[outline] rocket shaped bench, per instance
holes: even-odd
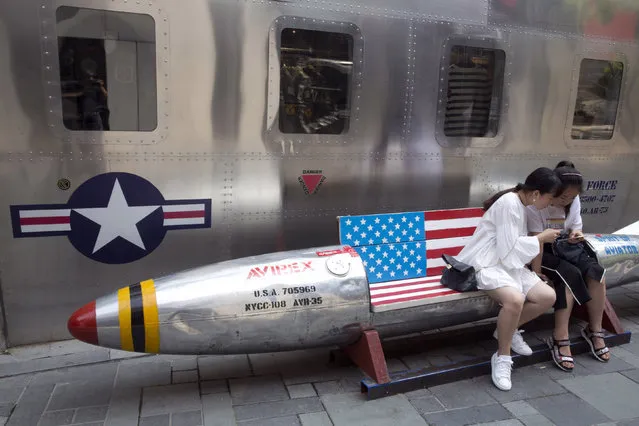
[[[157,278],[145,279],[90,302],[73,313],[68,322],[68,329],[75,338],[95,345],[138,352],[185,354],[239,354],[282,351],[336,345],[344,347],[357,342],[372,329],[382,338],[441,328],[494,317],[499,307],[483,292],[458,293],[442,286],[439,281],[444,265],[441,254],[457,255],[473,233],[483,213],[479,208],[461,209],[339,217],[339,245],[265,254],[207,265]],[[586,240],[594,247],[600,261],[608,268],[606,284],[610,288],[637,278],[639,236],[587,236]]]

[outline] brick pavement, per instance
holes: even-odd
[[[95,347],[72,341],[12,349],[8,355],[0,355],[0,426],[115,425],[133,426],[304,425],[453,425],[488,424],[501,426],[518,425],[639,425],[639,344],[635,337],[629,344],[613,348],[613,359],[607,364],[598,363],[588,354],[577,355],[575,372],[561,372],[550,362],[514,369],[513,390],[504,393],[493,386],[488,375],[371,401],[366,400],[359,390],[362,374],[354,367],[327,366],[328,349],[322,349],[271,354],[214,356],[142,356]],[[469,354],[495,350],[496,341],[486,341],[453,350],[445,348],[388,360],[389,369],[398,371],[462,359]],[[639,283],[610,290],[610,298],[627,329],[639,333]],[[526,339],[541,337],[539,333],[531,333]]]

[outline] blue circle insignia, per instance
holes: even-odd
[[[118,264],[133,262],[147,256],[159,246],[166,234],[166,229],[163,225],[162,205],[166,202],[161,193],[148,181],[138,176],[127,173],[107,173],[92,177],[75,190],[69,200],[71,232],[67,236],[76,249],[89,258],[103,263]]]

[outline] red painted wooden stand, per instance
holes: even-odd
[[[389,376],[384,354],[380,339],[376,330],[367,330],[362,333],[361,338],[355,343],[342,349],[354,363],[363,371],[380,384],[387,383],[391,381]]]

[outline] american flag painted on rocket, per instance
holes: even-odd
[[[354,248],[359,254],[365,266],[370,287],[371,302],[374,308],[402,302],[412,302],[459,294],[441,285],[440,280],[445,265],[441,254],[457,255],[472,235],[484,212],[481,208],[461,209],[340,217],[340,242]]]

